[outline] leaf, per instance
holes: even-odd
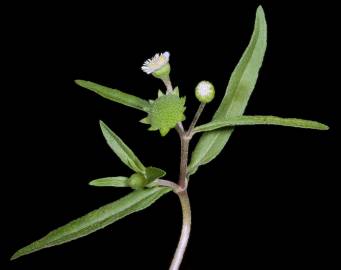
[[[261,66],[266,48],[266,41],[267,31],[265,18],[263,9],[260,5],[257,10],[254,30],[249,44],[232,74],[224,97],[218,109],[213,117],[212,121],[221,121],[235,116],[239,116],[243,114],[251,94],[255,86],[257,79],[259,70]],[[188,170],[190,175],[194,174],[198,168],[198,167],[211,161],[219,154],[226,144],[230,137],[233,131],[233,127],[227,127],[229,128],[211,131],[203,134],[197,144],[192,155]]]
[[[144,174],[146,169],[139,159],[138,159],[129,147],[111,130],[109,128],[104,122],[100,121],[100,126],[103,134],[107,142],[110,147],[116,154],[121,160],[121,161],[134,171],[139,173]]]
[[[81,80],[75,80],[75,83],[80,86],[87,89],[92,91],[105,98],[118,103],[137,109],[147,112],[150,106],[149,102],[136,96],[125,93],[116,89],[114,89],[94,83],[89,81]]]
[[[93,186],[102,187],[108,187],[106,186],[113,187],[129,187],[128,179],[129,179],[128,177],[118,176],[116,177],[107,177],[94,180],[93,179],[90,183],[89,181],[89,185]]]
[[[166,172],[161,169],[154,167],[147,167],[146,170],[145,176],[149,183],[155,180],[156,179],[160,178],[166,175]]]
[[[330,128],[325,125],[315,121],[293,118],[284,118],[273,116],[236,116],[238,117],[233,117],[229,119],[221,121],[213,121],[203,125],[198,126],[194,129],[194,133],[201,132],[209,131],[231,126],[252,125],[276,125],[292,127],[301,128],[323,130],[327,130]]]
[[[101,207],[67,224],[52,231],[42,238],[19,250],[11,257],[11,261],[25,255],[35,252],[42,249],[58,245],[74,240],[87,235],[105,227],[126,216],[133,213],[147,208],[162,196],[171,190],[171,189],[163,187],[156,187],[154,188],[137,190],[118,200]]]

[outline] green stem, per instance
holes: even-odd
[[[169,270],[178,270],[180,266],[187,246],[191,228],[191,211],[189,199],[188,194],[186,190],[177,193],[179,197],[182,209],[183,219],[181,234],[176,251],[175,253],[170,267]]]

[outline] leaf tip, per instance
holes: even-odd
[[[107,141],[107,135],[110,129],[108,127],[102,120],[99,120],[99,122],[100,128],[102,133],[106,139]]]
[[[20,253],[20,250],[16,252],[10,257],[10,261],[13,261],[22,256]]]
[[[325,130],[325,131],[330,129],[331,128],[327,125],[323,124],[321,124],[320,128],[321,126],[321,130]]]
[[[256,14],[259,15],[261,14],[264,15],[264,10],[262,6],[260,4],[257,8]]]
[[[85,81],[80,79],[77,79],[73,81],[78,85],[81,86],[83,85]]]
[[[99,120],[99,124],[102,130],[107,127],[105,123],[101,120]]]

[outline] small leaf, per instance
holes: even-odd
[[[166,172],[164,170],[154,167],[147,167],[146,170],[145,176],[148,180],[149,183],[155,180],[156,179],[160,178],[166,175]]]
[[[110,147],[116,154],[121,160],[121,161],[134,171],[143,174],[145,173],[145,167],[128,146],[111,130],[109,128],[104,122],[100,121],[100,126],[103,134],[107,142]]]
[[[128,179],[129,179],[128,177],[118,176],[116,177],[107,177],[94,180],[93,179],[90,183],[89,181],[89,185],[93,186],[102,187],[129,187]]]
[[[262,64],[263,58],[265,53],[266,47],[267,28],[263,8],[259,6],[256,13],[256,17],[254,29],[250,42],[244,53],[232,74],[224,97],[212,120],[215,121],[221,121],[235,116],[239,116],[243,114],[251,94],[255,86],[257,79],[259,70]],[[219,154],[226,144],[230,137],[233,131],[233,127],[211,131],[203,134],[199,140],[193,152],[188,169],[190,175],[194,174],[197,171],[198,167],[211,161]]]
[[[327,130],[330,128],[325,125],[315,121],[293,118],[284,118],[273,116],[249,116],[243,115],[245,116],[233,117],[227,120],[219,121],[213,121],[203,125],[198,126],[194,128],[194,132],[202,132],[209,131],[231,126],[252,125],[276,125],[292,127],[301,128],[323,130]]]
[[[81,80],[75,80],[75,83],[82,87],[92,91],[105,98],[118,103],[137,109],[147,112],[148,112],[150,106],[149,102],[140,98],[123,92],[116,89],[114,89],[94,83],[89,81]]]
[[[137,190],[118,200],[101,207],[67,224],[52,231],[42,238],[19,250],[11,257],[11,261],[25,255],[35,252],[42,249],[58,245],[83,237],[107,226],[126,216],[135,212],[143,210],[151,205],[162,196],[170,191],[170,188],[160,187],[153,187],[155,188]]]

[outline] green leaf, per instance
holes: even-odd
[[[249,44],[232,74],[224,97],[218,109],[213,117],[212,121],[219,121],[236,116],[239,116],[243,114],[251,94],[255,86],[257,79],[259,70],[261,66],[266,48],[267,28],[263,9],[260,5],[257,10],[254,30]],[[226,144],[230,137],[233,131],[233,127],[229,127],[223,129],[211,131],[203,134],[200,139],[193,152],[189,166],[189,175],[194,174],[198,168],[198,167],[211,161],[219,154]]]
[[[105,227],[128,215],[138,211],[140,211],[148,207],[162,196],[170,191],[171,189],[163,187],[153,187],[155,188],[137,190],[116,201],[101,207],[67,224],[52,231],[42,238],[19,250],[11,257],[11,261],[25,255],[35,252],[42,249],[58,245],[74,240],[87,235]]]
[[[93,179],[90,183],[89,181],[89,185],[93,186],[102,187],[108,187],[106,186],[113,187],[129,187],[128,179],[129,179],[128,177],[118,176],[116,177],[107,177],[94,180]]]
[[[147,179],[149,183],[155,180],[156,179],[160,178],[166,175],[166,172],[164,170],[154,167],[147,167],[146,170],[145,176]]]
[[[284,118],[273,116],[245,116],[241,116],[233,117],[229,119],[221,121],[213,121],[203,125],[198,126],[194,128],[194,132],[202,132],[214,130],[226,127],[234,126],[249,125],[276,125],[292,127],[301,128],[321,130],[328,130],[329,127],[321,123],[315,121],[293,118]]]
[[[111,130],[109,128],[104,122],[100,121],[100,126],[103,134],[107,142],[110,147],[116,154],[121,160],[121,161],[134,171],[139,173],[144,174],[146,169],[139,159],[138,159],[129,147]]]
[[[118,103],[137,109],[147,112],[150,106],[149,102],[140,98],[123,92],[116,89],[114,89],[94,83],[89,81],[81,80],[75,80],[75,83],[82,87],[92,91],[105,98]]]

